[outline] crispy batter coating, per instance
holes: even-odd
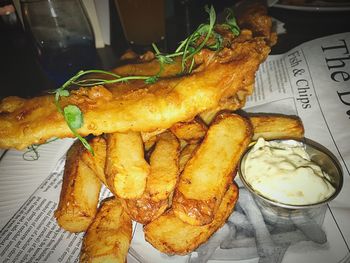
[[[242,28],[248,29],[252,31],[255,36],[259,36],[264,37],[268,44],[272,46],[277,42],[277,36],[276,32],[271,31],[272,21],[268,14],[266,6],[266,2],[254,0],[248,0],[244,1],[241,1],[236,8],[236,10],[238,25]]]
[[[205,49],[195,55],[194,69],[190,75],[178,75],[181,66],[180,59],[176,58],[173,64],[166,65],[161,75],[163,78],[154,84],[148,85],[141,81],[134,81],[113,85],[79,89],[71,92],[70,96],[62,98],[61,103],[62,107],[73,104],[79,107],[84,117],[84,125],[78,131],[80,135],[85,136],[90,134],[97,135],[106,133],[136,131],[141,132],[150,132],[169,128],[177,122],[189,121],[199,114],[225,108],[228,100],[234,100],[230,105],[230,109],[237,109],[243,107],[247,95],[251,94],[256,72],[259,66],[266,58],[270,51],[270,47],[276,42],[276,36],[272,31],[272,24],[265,5],[261,2],[240,5],[236,11],[241,29],[240,35],[236,36],[220,25],[215,25],[215,31],[223,36],[224,48],[218,52]],[[11,148],[22,149],[33,144],[41,144],[54,137],[62,138],[74,136],[56,107],[53,94],[29,99],[10,97],[3,99],[0,103],[0,148]],[[115,68],[114,72],[124,76],[133,75],[153,75],[159,72],[159,65],[152,52],[140,57],[130,52],[123,58],[128,64]]]
[[[148,85],[141,81],[134,81],[120,84],[109,87],[98,86],[91,88],[84,88],[71,92],[71,96],[63,98],[61,102],[62,106],[73,104],[80,108],[84,117],[84,126],[77,131],[82,135],[134,131],[150,131],[167,128],[180,121],[190,120],[203,111],[217,107],[221,100],[234,96],[242,86],[248,86],[254,83],[255,75],[259,65],[267,56],[270,49],[262,38],[254,38],[225,49],[217,53],[207,50],[202,50],[197,58],[202,62],[191,75],[160,80],[154,84]],[[0,103],[0,148],[13,148],[22,149],[34,143],[42,143],[53,137],[73,137],[61,114],[57,111],[52,94],[27,100],[10,97]]]

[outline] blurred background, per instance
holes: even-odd
[[[24,97],[34,96],[47,90],[57,88],[62,82],[79,69],[103,69],[107,70],[118,66],[119,58],[129,47],[139,53],[151,48],[151,43],[155,42],[161,51],[172,52],[178,46],[179,42],[195,30],[199,24],[207,21],[208,15],[204,10],[204,5],[213,5],[218,14],[222,12],[225,7],[232,7],[236,2],[231,0],[101,0],[0,0],[0,99],[7,96],[14,95]],[[348,22],[349,12],[304,12],[278,9],[273,7],[268,10],[273,17],[283,22],[287,33],[280,36],[278,44],[273,48],[273,53],[282,53],[301,43],[321,36],[348,31]],[[64,68],[66,75],[60,73],[61,79],[51,73]],[[52,36],[48,33],[43,33],[42,26],[49,28]],[[61,49],[62,53],[57,53],[57,49]],[[60,29],[68,29],[68,33]]]

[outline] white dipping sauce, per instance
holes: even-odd
[[[304,205],[316,203],[325,200],[335,192],[334,187],[328,182],[329,177],[317,164],[311,161],[309,156],[302,145],[293,145],[276,142],[268,142],[260,137],[249,153],[246,159],[244,169],[245,178],[252,188],[267,198],[273,200],[286,204],[293,205]]]

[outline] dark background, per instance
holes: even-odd
[[[0,99],[7,96],[14,95],[24,97],[29,97],[42,93],[47,90],[57,88],[47,78],[41,69],[35,57],[34,51],[24,32],[20,23],[9,24],[0,18]],[[280,35],[277,45],[273,47],[272,54],[283,53],[296,46],[306,41],[332,34],[350,31],[349,25],[350,11],[334,12],[323,12],[295,11],[276,8],[269,8],[270,15],[285,23],[287,34]],[[199,0],[175,0],[166,2],[171,5],[171,12],[167,14],[167,22],[165,47],[170,52],[178,45],[179,41],[183,39],[197,27],[201,22],[205,22],[208,17],[204,10],[204,6],[212,4],[215,8],[216,12],[219,13],[226,7],[234,5],[234,1],[220,0],[221,1]],[[97,50],[98,58],[97,67],[108,70],[118,65],[118,58],[129,46],[124,37],[117,12],[113,0],[110,3],[111,45]],[[12,2],[8,0],[0,0],[0,6]]]

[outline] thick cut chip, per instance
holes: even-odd
[[[238,189],[235,184],[231,184],[224,196],[218,210],[215,214],[213,221],[209,224],[201,226],[196,226],[188,224],[184,222],[174,215],[173,210],[168,211],[144,227],[145,239],[157,249],[164,253],[172,255],[174,254],[183,255],[190,253],[200,245],[208,240],[210,236],[222,226],[232,212],[238,197]]]
[[[304,136],[304,128],[301,119],[295,116],[288,115],[274,114],[255,114],[248,117],[252,124],[253,128],[253,136],[252,140],[257,140],[260,136],[267,140],[282,139],[302,139]],[[213,115],[216,113],[212,113]]]
[[[122,204],[125,210],[133,220],[137,222],[142,224],[146,224],[157,218],[164,213],[169,206],[169,198],[157,202],[153,201],[146,195],[140,198],[136,199],[121,199]]]
[[[105,168],[105,172],[107,179],[107,184],[110,190],[116,195],[122,198],[140,198],[145,191],[147,178],[150,172],[149,164],[144,160],[144,151],[142,139],[139,132],[128,132],[126,133],[117,133],[107,134],[107,155]]]
[[[71,232],[78,232],[85,231],[95,216],[99,199],[99,194],[101,187],[100,181],[93,171],[82,161],[81,157],[82,153],[86,150],[80,142],[76,141],[72,146],[67,153],[66,165],[64,171],[63,180],[58,207],[54,214],[56,218],[58,225],[64,229]]]
[[[151,155],[150,160],[151,172],[147,179],[146,189],[141,198],[133,199],[124,199],[123,204],[126,210],[132,218],[134,220],[140,223],[144,224],[148,223],[162,214],[169,206],[169,199],[173,192],[178,181],[179,169],[178,158],[179,160],[179,142],[175,136],[170,132],[165,132],[157,136],[157,141],[154,149]]]
[[[89,168],[94,171],[97,177],[107,186],[107,183],[104,168],[105,168],[106,154],[106,140],[101,136],[97,136],[99,137],[94,137],[88,141],[94,152],[94,154],[88,151],[84,151],[82,154],[82,159]]]
[[[196,142],[202,139],[205,135],[207,131],[207,127],[204,122],[203,122],[198,118],[195,119],[189,122],[179,122],[173,125],[170,129],[176,136],[178,138],[184,140],[188,142]]]
[[[298,118],[294,116],[280,115],[258,115],[249,117],[250,120],[253,126],[254,133],[253,140],[257,140],[260,136],[267,140],[280,139],[302,139],[304,136],[304,129],[302,121]]]
[[[145,151],[149,151],[154,145],[155,144],[157,139],[157,135],[161,133],[166,131],[166,129],[156,129],[156,130],[149,132],[141,132],[141,136],[144,144]]]
[[[95,218],[91,225],[89,227],[83,239],[82,247],[80,257],[80,262],[90,262],[99,263],[118,262],[122,263],[126,262],[126,258],[132,237],[132,222],[128,214],[124,210],[119,200],[113,197],[104,201],[99,209]]]
[[[210,127],[203,141],[185,167],[180,177],[178,185],[176,189],[172,205],[175,215],[188,224],[197,225],[203,225],[211,223],[225,193],[233,178],[233,173],[242,153],[243,153],[251,140],[252,134],[252,130],[250,122],[246,119],[238,115],[232,114],[219,114]]]
[[[188,144],[184,146],[180,153],[179,164],[179,168],[180,172],[182,172],[184,168],[187,163],[191,158],[197,148],[198,148],[199,144],[195,144],[197,143],[193,144]]]
[[[150,158],[151,174],[148,178],[147,185],[147,192],[152,200],[157,201],[163,200],[168,198],[170,194],[175,188],[176,184],[178,180],[179,172],[179,153],[180,145],[178,140],[171,132],[166,132],[159,135],[157,141],[154,151],[152,153]]]

